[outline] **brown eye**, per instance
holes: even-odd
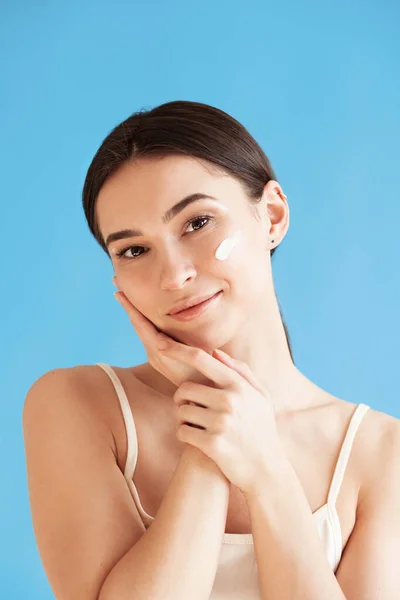
[[[127,251],[132,249],[135,248],[144,248],[141,246],[129,246],[127,247],[126,247],[117,252],[116,255],[119,258],[126,258],[130,259],[132,257],[125,257],[124,255]],[[137,256],[133,258],[137,258],[139,256]],[[141,255],[140,253],[139,257]]]
[[[136,245],[134,246],[128,246],[115,253],[118,259],[125,260],[133,260],[140,257],[143,254],[147,253],[149,251],[145,247]],[[197,223],[206,222],[201,226],[196,228],[192,231],[187,232],[190,233],[194,233],[197,231],[199,231],[208,225],[208,224],[214,217],[207,215],[201,215],[195,217],[191,219],[186,223],[186,227],[193,224]],[[145,249],[145,251],[133,257],[125,256],[125,253],[129,250],[133,249]]]
[[[201,217],[196,217],[196,218],[189,221],[188,225],[190,225],[193,223],[205,221],[208,223],[209,222],[211,218],[206,216],[199,216]],[[198,229],[195,229],[195,231],[197,231],[204,228],[203,227],[203,226]]]

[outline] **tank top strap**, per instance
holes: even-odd
[[[126,479],[131,480],[136,466],[138,454],[138,444],[135,424],[133,416],[126,393],[120,380],[111,366],[105,363],[94,363],[103,369],[109,376],[115,388],[120,404],[126,428],[127,436],[127,458],[124,471],[124,475]]]
[[[342,444],[337,462],[329,491],[327,504],[330,506],[335,506],[347,465],[357,430],[365,414],[370,407],[364,403],[360,403],[355,410],[352,416],[344,439]]]

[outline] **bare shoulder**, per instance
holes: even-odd
[[[97,430],[97,435],[111,447],[118,467],[123,471],[127,456],[127,440],[124,419],[113,381],[103,368],[95,364],[90,364],[50,370],[39,377],[32,385],[25,400],[24,413],[34,413],[47,414],[47,411],[59,406],[62,410],[67,409],[72,418],[78,410]],[[135,420],[135,426],[142,434],[150,429],[154,432],[154,418],[158,415],[161,429],[168,429],[171,419],[169,414],[170,404],[162,394],[152,387],[152,382],[143,364],[128,368],[109,365],[119,381],[125,394]],[[141,444],[146,444],[150,435],[142,439]]]
[[[393,462],[399,463],[400,441],[400,420],[390,415],[369,406],[358,425],[357,431],[353,438],[351,456],[346,470],[347,478],[358,497],[358,505],[362,502],[365,497],[376,485],[376,481],[382,477],[385,468],[389,468]],[[338,454],[359,404],[326,394],[323,399],[310,414],[305,413],[296,429],[302,434],[305,430],[315,442],[310,447],[315,452],[315,447],[324,448],[327,455],[333,455],[335,463],[338,458]]]
[[[382,452],[389,450],[391,444],[390,440],[399,435],[400,429],[400,420],[395,417],[381,411],[374,409],[370,405],[363,418],[355,439],[355,442],[366,456],[364,458],[370,458],[370,454],[375,456],[377,451]],[[339,398],[334,398],[333,402],[327,403],[325,407],[321,407],[329,412],[323,415],[323,420],[327,423],[327,415],[329,423],[341,423],[341,429],[344,421],[348,426],[351,419],[359,405]]]
[[[114,412],[110,402],[110,396],[107,392],[108,386],[112,387],[112,383],[102,369],[96,365],[76,365],[78,366],[54,368],[40,375],[32,384],[26,396],[23,408],[23,421],[27,418],[28,412],[31,417],[36,413],[43,415],[59,410],[68,410],[69,414],[79,411],[81,415],[85,414],[92,427],[96,427],[98,433],[107,439],[116,455],[116,447],[112,424],[112,416]]]
[[[400,549],[400,522],[398,517],[400,497],[400,420],[390,415],[371,408],[367,412],[359,432],[360,455],[359,464],[362,469],[362,473],[357,506],[357,518],[336,573],[337,580],[346,598],[384,598],[399,598],[400,590],[396,557]]]
[[[400,420],[392,415],[383,412],[370,407],[366,413],[364,419],[364,423],[359,433],[360,443],[366,452],[369,459],[376,455],[379,461],[379,456],[385,456],[393,450],[393,445],[400,435]]]
[[[31,385],[26,397],[23,410],[23,429],[29,497],[34,531],[41,560],[55,597],[94,600],[98,598],[114,567],[143,534],[145,529],[131,496],[123,474],[117,464],[114,439],[108,413],[115,413],[115,398],[111,394],[112,383],[105,372],[95,365],[81,365],[77,367],[54,369],[43,374]]]
[[[367,497],[371,497],[371,493],[379,488],[379,482],[390,476],[393,468],[398,468],[400,453],[400,420],[393,416],[370,407],[364,417],[363,423],[357,434],[359,451],[360,462],[359,466],[360,472],[359,509]]]

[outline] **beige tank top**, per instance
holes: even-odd
[[[219,561],[210,600],[261,600],[253,542],[253,534],[234,534],[224,533]],[[340,523],[336,508],[336,502],[347,464],[356,432],[360,423],[369,406],[361,402],[355,409],[348,427],[339,455],[329,490],[327,502],[312,514],[329,563],[335,573],[340,561],[342,552],[342,539]],[[134,420],[126,394],[121,382],[115,372],[110,365],[103,363],[96,363],[108,374],[115,388],[120,404],[127,432],[127,459],[124,472],[124,476],[131,494],[145,527],[148,528],[155,518],[144,511],[134,483],[133,478],[138,456],[138,445]]]

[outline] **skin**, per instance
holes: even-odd
[[[150,364],[132,368],[148,386],[165,395],[168,407],[171,399],[186,400],[188,396],[184,381],[199,381],[189,369],[205,354],[194,354],[195,360],[188,366],[187,358],[197,346],[222,362],[215,349],[221,349],[264,388],[272,405],[281,448],[292,466],[313,513],[325,505],[341,442],[357,405],[335,397],[317,386],[300,372],[291,361],[273,285],[270,250],[284,239],[289,225],[289,208],[281,187],[275,180],[265,186],[260,203],[254,207],[249,204],[240,184],[232,177],[218,175],[210,165],[185,157],[168,157],[161,160],[147,159],[121,168],[101,189],[97,206],[100,230],[105,239],[109,233],[131,227],[143,229],[144,237],[119,242],[110,247],[116,285],[127,297],[121,302],[146,349]],[[397,474],[400,437],[398,419],[370,409],[359,428],[336,506],[341,529],[342,547],[347,551],[336,574],[343,589],[357,597],[362,590],[381,590],[388,570],[370,569],[370,565],[392,565],[399,478]],[[199,318],[188,322],[179,322],[166,315],[174,304],[185,297],[224,289],[219,302]],[[238,487],[231,484],[226,531],[246,533],[253,530],[247,503]],[[190,206],[166,226],[160,219],[164,212],[187,194],[200,191],[213,195],[221,201],[200,201]],[[244,234],[227,261],[215,259],[215,249],[239,226]],[[130,245],[144,245],[150,251],[137,260],[118,261],[112,250]],[[182,353],[172,354],[157,351],[156,343],[163,334],[186,346]],[[165,484],[145,497],[150,514],[156,514],[165,490]],[[196,223],[187,226],[188,220],[200,215],[211,215],[216,219],[197,232],[191,233]],[[180,405],[180,421],[204,414],[204,409]],[[154,476],[154,448],[141,472],[153,472],[153,481],[162,476],[166,465]],[[214,456],[221,468],[243,488],[243,482],[219,456]],[[387,589],[397,589],[397,570],[393,565]],[[149,420],[157,415],[157,403],[148,403]],[[149,489],[147,476],[142,475],[141,496]],[[237,429],[243,430],[248,414],[244,410]],[[190,443],[201,440],[192,427]],[[307,543],[302,537],[298,544],[302,554]],[[280,452],[276,443],[271,452],[275,456]],[[268,432],[269,444],[278,438]],[[283,539],[292,539],[291,527]],[[378,531],[381,544],[375,544]],[[257,406],[262,413],[262,398]],[[172,473],[175,459],[170,459]],[[248,465],[242,472],[249,473]]]
[[[185,461],[172,438],[171,395],[182,417],[193,417],[217,435],[218,444],[201,445],[231,482],[225,532],[254,533],[255,551],[263,594],[278,597],[283,585],[290,594],[295,588],[303,598],[339,597],[339,589],[323,557],[310,514],[325,506],[327,492],[341,440],[355,406],[330,396],[301,374],[291,362],[274,292],[270,260],[271,238],[279,245],[288,230],[289,214],[286,198],[277,182],[268,182],[256,211],[249,205],[239,184],[231,177],[221,177],[201,163],[181,156],[162,160],[148,160],[123,167],[102,187],[97,206],[102,236],[129,227],[142,227],[144,238],[121,241],[110,248],[117,285],[126,295],[123,305],[148,353],[149,365],[116,370],[125,384],[140,433],[140,454],[135,476],[138,492],[150,514],[156,515],[167,493],[159,526],[159,539],[174,534],[172,544],[177,545],[179,531],[171,531],[168,514],[187,526],[176,510],[176,489],[198,507],[196,484],[202,492],[218,482],[215,469],[190,451]],[[77,589],[84,579],[85,591],[92,579],[98,590],[108,571],[120,561],[117,582],[122,588],[135,554],[129,551],[144,532],[143,522],[134,524],[122,478],[127,457],[126,429],[110,383],[98,367],[84,365],[69,369],[57,369],[30,390],[29,402],[24,408],[24,433],[39,477],[34,491],[38,530],[44,528],[40,544],[53,580]],[[397,561],[400,535],[398,526],[400,430],[397,419],[369,410],[357,435],[337,506],[344,552],[336,577],[347,599],[365,597],[387,599],[400,597]],[[78,495],[63,494],[73,510],[79,507],[80,514],[68,517],[90,524],[83,547],[94,540],[96,549],[107,538],[108,560],[101,556],[95,565],[78,557],[79,568],[67,571],[77,553],[74,526],[71,535],[56,528],[57,523],[64,522],[65,503],[59,503],[60,494],[42,485],[44,472],[59,474],[58,456],[64,455],[70,435],[53,436],[62,419],[67,434],[74,433],[73,456],[82,458],[85,469],[62,469],[62,486],[72,475]],[[176,321],[166,315],[172,305],[186,296],[221,289],[225,291],[217,304],[200,318],[186,323]],[[203,190],[221,199],[218,204],[204,201],[193,204],[166,226],[160,216],[186,194]],[[215,248],[240,225],[245,237],[226,261],[215,260]],[[222,503],[227,499],[217,492],[209,507],[208,534],[212,541],[214,524],[221,528]],[[130,244],[148,246],[149,252],[138,259],[117,260],[112,250]],[[196,367],[220,388],[206,390],[179,382],[193,379],[192,367]],[[189,233],[185,222],[206,213],[216,218],[198,232]],[[155,346],[161,335],[171,336],[178,348],[163,355]],[[100,502],[81,503],[87,483],[98,485]],[[164,393],[166,402],[147,402],[152,388]],[[190,428],[193,444],[208,439],[202,430]],[[205,404],[211,411],[182,404],[189,398]],[[276,459],[283,451],[293,468],[288,471]],[[146,370],[147,389],[133,375]],[[44,441],[49,430],[54,457]],[[261,472],[264,464],[274,465],[275,471]],[[273,414],[279,422],[279,437],[273,426]],[[255,394],[258,384],[270,394]],[[209,475],[194,467],[200,464],[210,471]],[[226,351],[227,357],[219,356],[216,347]],[[139,577],[143,561],[131,578]],[[255,492],[255,473],[260,477]],[[170,483],[176,467],[178,477]],[[237,489],[245,491],[247,503]],[[140,580],[147,585],[145,572]]]
[[[259,382],[270,390],[276,414],[308,407],[321,400],[326,393],[301,373],[291,360],[275,294],[272,274],[270,250],[282,241],[289,227],[289,209],[287,200],[278,182],[270,181],[266,184],[260,203],[254,207],[250,205],[240,183],[230,176],[218,174],[210,163],[183,156],[169,156],[161,159],[147,158],[122,167],[106,181],[98,196],[96,208],[100,230],[104,239],[113,232],[132,227],[143,230],[144,236],[120,240],[110,244],[108,250],[112,260],[117,288],[123,292],[128,302],[150,321],[157,330],[184,344],[201,348],[210,354],[218,347],[231,356],[247,364]],[[187,322],[180,322],[167,315],[172,306],[185,297],[209,292],[213,293],[221,289],[223,293],[216,305],[198,318]],[[188,206],[169,223],[165,224],[160,220],[165,211],[185,196],[194,192],[203,192],[216,197],[220,201],[200,200]],[[215,251],[221,242],[238,228],[242,228],[243,237],[225,261],[215,259]],[[173,394],[178,385],[154,369],[154,381],[167,394]],[[187,225],[188,219],[208,214],[214,218],[210,222],[197,221]],[[129,247],[124,259],[116,257],[116,251]]]

